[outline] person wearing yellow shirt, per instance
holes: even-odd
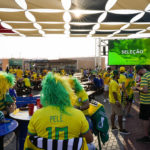
[[[24,149],[30,148],[31,150],[29,139],[29,135],[36,135],[47,139],[60,140],[65,140],[75,138],[82,136],[86,141],[84,139],[83,147],[86,147],[84,150],[88,150],[87,149],[87,145],[86,142],[89,143],[93,141],[93,137],[91,131],[89,130],[89,126],[87,121],[83,113],[79,110],[74,108],[71,103],[76,99],[76,96],[71,88],[70,89],[69,83],[60,76],[56,74],[50,73],[48,73],[45,78],[42,82],[41,101],[43,108],[37,110],[32,116],[28,126],[28,135],[25,142]]]
[[[126,99],[128,98],[128,94],[127,94],[125,86],[126,80],[125,71],[125,67],[120,67],[120,76],[118,80],[121,90],[121,95],[122,99],[121,100],[124,107],[126,104]]]
[[[13,75],[13,68],[11,67],[10,66],[9,73],[12,73]]]
[[[119,129],[117,128],[115,125],[115,118],[116,114],[118,116],[118,120],[119,128],[120,128],[119,131],[122,134],[129,134],[129,133],[125,128],[124,130],[122,120],[123,112],[121,102],[120,85],[119,87],[118,81],[119,77],[119,73],[118,70],[114,70],[113,73],[113,78],[110,82],[109,87],[109,101],[111,105],[111,119],[112,131],[115,130]]]
[[[109,89],[110,75],[111,75],[110,73],[111,71],[111,67],[108,67],[106,72],[103,74],[104,86],[104,101],[105,103],[108,99],[109,91]]]
[[[23,72],[19,66],[18,69],[16,71],[16,77],[17,79],[21,79],[23,74]]]
[[[25,71],[25,75],[28,76],[30,75],[30,70],[26,69]]]
[[[25,74],[24,80],[23,80],[26,88],[27,87],[31,87],[31,84],[29,78],[28,79],[26,75]]]
[[[78,79],[77,79],[73,77],[66,78],[65,76],[66,79],[70,85],[71,87],[74,91],[77,97],[77,100],[74,106],[76,108],[82,110],[85,115],[88,115],[89,102],[87,93],[86,92],[79,82]]]
[[[133,100],[134,94],[133,93],[133,89],[132,88],[136,86],[136,83],[133,77],[133,74],[129,74],[126,80],[125,85],[126,91],[128,95],[126,109],[127,109],[126,116],[129,117],[131,116],[130,113],[131,108]]]
[[[33,72],[32,79],[35,80],[37,79],[37,73]]]

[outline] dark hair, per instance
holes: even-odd
[[[149,71],[150,71],[150,65],[144,65],[143,67]]]
[[[107,71],[112,69],[110,68],[112,67],[109,67],[108,66]]]
[[[144,69],[145,68],[141,65],[136,65],[135,68],[136,69],[136,73],[138,73],[140,69]]]
[[[118,70],[114,70],[113,73],[114,78],[116,75],[119,75],[119,71]]]

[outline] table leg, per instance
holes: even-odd
[[[97,134],[98,140],[99,150],[101,150],[101,145],[100,136],[100,132],[98,132],[98,136]]]
[[[5,136],[0,136],[0,150],[1,150],[5,149],[2,147],[4,146],[3,141],[3,137]]]
[[[19,150],[19,140],[18,136],[19,134],[19,130],[17,129],[15,130],[16,140],[16,150]]]

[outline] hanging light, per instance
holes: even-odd
[[[61,0],[62,5],[65,10],[69,10],[71,6],[71,0]]]

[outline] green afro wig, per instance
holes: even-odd
[[[71,94],[70,94],[72,91],[68,84],[67,80],[65,80],[59,75],[51,73],[48,73],[45,78],[42,82],[41,100],[41,104],[45,107],[51,105],[51,106],[55,106],[59,108],[61,112],[66,112],[65,109],[66,106],[71,106],[72,108],[71,100],[74,96]]]

